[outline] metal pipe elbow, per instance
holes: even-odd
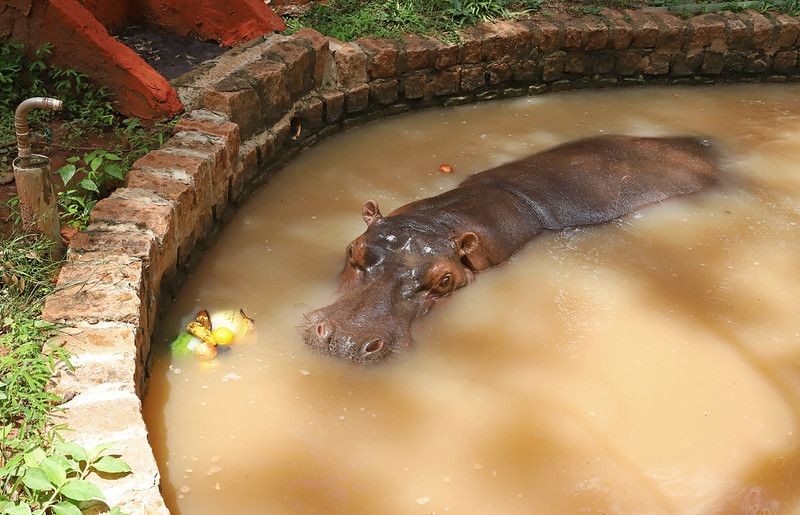
[[[18,105],[15,114],[15,127],[19,157],[23,160],[23,163],[29,159],[31,155],[31,147],[27,117],[28,113],[34,109],[42,109],[56,111],[61,110],[63,106],[63,102],[57,99],[44,97],[34,97],[25,100]]]

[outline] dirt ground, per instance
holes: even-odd
[[[140,55],[143,59],[168,80],[172,80],[196,68],[200,63],[218,56],[227,50],[214,42],[201,41],[190,37],[182,37],[172,34],[138,26],[129,26],[114,36]]]

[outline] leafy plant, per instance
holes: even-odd
[[[59,193],[59,205],[63,220],[66,224],[76,228],[82,228],[87,220],[89,211],[110,186],[124,180],[125,171],[120,165],[121,158],[117,155],[102,149],[97,149],[80,157],[74,156],[66,159],[67,163],[57,171],[67,189]]]
[[[92,472],[119,477],[131,472],[130,467],[119,458],[104,453],[110,447],[104,444],[90,451],[73,443],[61,442],[54,445],[48,452],[38,447],[16,454],[0,468],[0,513],[11,515],[23,514],[28,515],[80,515],[83,509],[106,501],[102,491],[86,477]],[[0,428],[0,437],[5,438],[11,430],[9,426]],[[116,507],[108,513],[120,515],[121,511]]]
[[[53,279],[61,263],[53,260],[53,243],[41,236],[30,234],[20,234],[0,241],[0,280],[3,286],[0,290],[0,427],[10,424],[14,425],[16,438],[0,438],[0,462],[29,445],[41,445],[46,441],[47,415],[60,398],[45,388],[51,377],[57,363],[66,359],[66,352],[61,348],[51,348],[50,352],[43,353],[41,349],[49,347],[48,340],[54,333],[55,327],[39,320],[42,300],[53,288]]]

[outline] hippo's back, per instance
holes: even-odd
[[[648,138],[615,135],[590,138],[564,144],[538,154],[479,173],[464,181],[462,187],[496,186],[512,192],[528,202],[546,229],[558,230],[567,227],[605,222],[667,198],[696,192],[716,182],[719,174],[719,165],[715,151],[707,140],[689,137]]]

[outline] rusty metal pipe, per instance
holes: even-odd
[[[57,99],[44,97],[34,97],[25,100],[18,105],[15,114],[15,127],[17,139],[18,153],[20,160],[20,165],[24,167],[30,165],[31,149],[31,145],[29,135],[29,128],[27,120],[27,116],[30,111],[34,109],[43,109],[55,111],[61,110],[63,106],[63,102]]]

